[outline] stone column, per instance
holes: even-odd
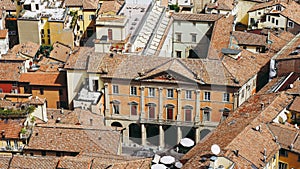
[[[146,87],[142,86],[140,88],[140,120],[143,120],[145,117],[145,111],[144,113],[145,107],[145,103],[144,92],[144,88]]]
[[[181,90],[179,87],[177,90],[177,119],[175,120],[179,121],[182,121],[181,114],[182,107],[181,104]]]
[[[129,143],[129,126],[127,125],[125,130],[123,130],[123,144],[124,142],[127,146]]]
[[[234,99],[233,110],[235,110],[239,105],[239,93],[234,93],[233,96],[234,94]]]
[[[147,137],[146,133],[146,129],[145,124],[141,124],[141,136],[142,137],[141,140],[142,138],[141,143],[144,147],[146,144],[146,137]]]
[[[105,99],[104,97],[105,103],[105,116],[108,116],[110,112],[109,98],[108,91],[108,83],[104,83],[104,89]]]
[[[178,126],[177,129],[177,143],[179,143],[182,138],[182,131],[180,126]]]
[[[163,97],[162,92],[163,88],[159,87],[161,88],[158,88],[159,93],[158,94],[158,100],[159,98],[158,107],[158,119],[161,120],[163,119]]]
[[[165,142],[164,139],[164,131],[162,125],[159,125],[159,146],[160,148],[164,148],[165,144],[163,143]]]
[[[195,100],[196,104],[195,102],[196,105],[195,110],[196,110],[195,113],[196,111],[195,118],[195,122],[200,122],[200,90],[196,90],[195,95],[196,93],[196,102]]]
[[[200,128],[196,128],[195,135],[195,143],[198,143],[200,140]]]

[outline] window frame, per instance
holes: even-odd
[[[167,95],[166,93],[167,98],[174,98],[174,89],[167,89]]]
[[[184,111],[184,121],[188,122],[192,122],[193,120],[193,107],[189,105],[187,105],[183,107]],[[188,110],[190,114],[189,113],[189,118],[190,118],[188,121],[187,116],[188,118],[187,114]]]
[[[203,95],[203,100],[206,101],[211,101],[211,92],[207,91],[205,91]]]
[[[155,119],[156,115],[156,111],[155,110],[156,104],[154,103],[149,103],[147,104],[148,108],[148,119]],[[150,117],[151,111],[149,110],[153,110],[153,117]]]
[[[135,102],[131,102],[130,104],[129,102],[130,108],[130,116],[137,116],[138,114],[138,104]],[[133,109],[135,106],[135,113],[133,113]]]
[[[182,33],[178,32],[175,33],[176,37],[175,35],[176,39],[175,38],[176,42],[182,42]]]
[[[192,98],[192,90],[186,90],[185,95],[185,99],[191,100]]]
[[[203,121],[206,122],[210,122],[211,120],[211,110],[209,109],[203,109],[202,114],[203,112]],[[209,115],[206,115],[207,114]],[[205,118],[206,117],[208,118]]]
[[[197,34],[193,33],[191,33],[191,41],[192,43],[196,43],[197,41]]]
[[[137,87],[135,86],[130,86],[130,95],[133,96],[137,96]]]
[[[113,114],[120,114],[120,102],[118,100],[114,100],[112,101],[111,102],[112,106]]]
[[[225,102],[230,102],[230,93],[223,93],[222,101]]]
[[[155,97],[155,88],[151,87],[149,87],[148,90],[148,97]]]
[[[112,85],[112,93],[115,94],[119,94],[119,86],[117,85]]]

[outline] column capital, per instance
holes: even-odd
[[[179,94],[182,90],[181,88],[177,88],[176,90]]]

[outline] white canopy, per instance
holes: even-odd
[[[188,138],[184,138],[180,140],[180,144],[185,147],[190,147],[194,146],[194,141]]]
[[[165,165],[161,164],[155,164],[151,166],[151,169],[167,169],[167,167]]]
[[[160,160],[161,163],[166,164],[171,164],[175,162],[175,158],[171,156],[163,156]]]

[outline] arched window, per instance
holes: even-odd
[[[166,119],[169,120],[173,120],[174,118],[174,108],[175,106],[171,104],[168,104],[164,107],[166,107]]]
[[[155,119],[155,110],[156,104],[154,103],[149,103],[145,105],[148,106],[148,118],[151,119]]]
[[[203,112],[203,116],[202,120],[205,121],[210,121],[211,119],[211,110],[213,110],[209,107],[205,107],[201,109]]]
[[[189,105],[187,105],[183,107],[184,111],[184,120],[187,121],[192,121],[192,111],[193,107]]]
[[[137,109],[138,103],[137,103],[133,101],[129,103],[130,107],[130,115],[134,115],[133,116],[137,115]]]

